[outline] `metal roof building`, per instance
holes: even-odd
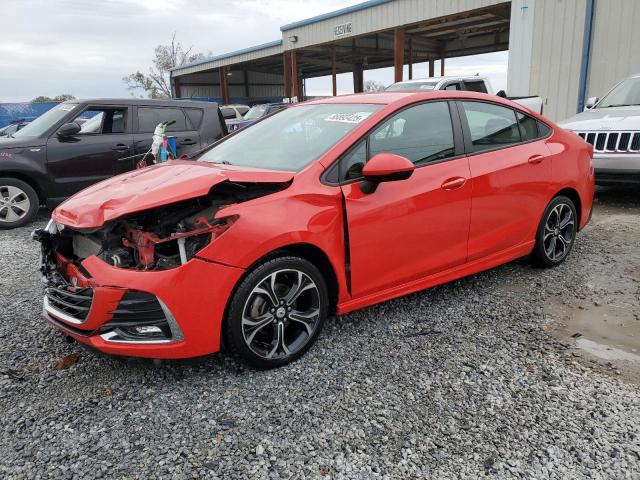
[[[200,62],[175,68],[171,73],[174,96],[178,98],[216,98],[227,104],[230,100],[255,102],[287,98],[304,98],[304,79],[329,75],[333,77],[333,93],[337,94],[335,75],[352,72],[355,93],[363,90],[363,71],[370,68],[393,67],[395,81],[404,80],[403,66],[408,65],[408,77],[412,79],[414,63],[429,62],[429,76],[435,76],[435,60],[441,60],[441,75],[445,74],[447,58],[509,50],[508,91],[510,95],[538,94],[543,98],[546,116],[557,120],[567,117],[581,109],[586,97],[600,95],[627,75],[640,70],[640,51],[630,47],[640,42],[640,29],[634,28],[640,18],[640,2],[633,0],[419,0],[370,0],[363,3],[281,27],[281,39],[272,42],[213,57]]]

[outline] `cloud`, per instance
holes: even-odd
[[[121,78],[137,70],[146,71],[150,66],[155,46],[168,43],[174,31],[182,45],[193,46],[193,52],[219,54],[279,39],[282,25],[362,2],[356,0],[2,0],[3,40],[0,44],[0,101],[25,101],[40,95],[54,96],[61,93],[70,93],[80,97],[121,97],[130,95]],[[320,90],[330,91],[330,82],[325,80],[309,80],[308,86],[318,84]],[[483,72],[488,69],[499,69],[499,62],[482,63]],[[340,81],[341,89],[348,88],[349,75]],[[387,73],[373,73],[384,78]]]

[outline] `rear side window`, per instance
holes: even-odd
[[[203,118],[203,112],[201,109],[193,108],[186,108],[185,111],[188,118],[191,124],[192,128],[196,130],[199,129]]]
[[[459,83],[452,83],[454,84],[450,84],[444,87],[444,90],[461,90]]]
[[[521,142],[521,138],[518,124],[516,120],[515,111],[509,108],[483,102],[462,102],[464,112],[469,128],[471,136],[473,152],[479,152],[507,146]]]
[[[250,107],[244,106],[240,106],[236,108],[239,114],[243,116],[244,114],[248,112],[249,108]]]
[[[138,107],[138,131],[142,133],[152,133],[157,125],[162,122],[169,121],[175,121],[175,123],[167,127],[167,132],[173,132],[190,130],[187,127],[185,114],[181,109],[176,108]]]
[[[537,125],[537,121],[533,118],[528,115],[524,114],[520,112],[516,112],[516,116],[517,118],[521,136],[523,141],[530,141],[535,139],[539,137]]]
[[[465,83],[466,90],[471,91],[482,93],[487,93],[487,91],[486,86],[484,81],[478,80],[480,81],[467,81],[463,82]]]
[[[544,137],[548,136],[551,132],[551,128],[547,125],[544,123],[540,121],[538,121],[538,128],[539,134],[541,138]]]

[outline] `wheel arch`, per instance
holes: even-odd
[[[559,191],[554,195],[552,199],[561,196],[565,196],[572,200],[575,206],[578,219],[578,229],[582,222],[582,202],[579,194],[576,189],[570,187],[566,187]]]
[[[7,178],[14,178],[22,181],[26,183],[33,188],[37,195],[40,205],[45,205],[47,199],[44,191],[35,179],[34,179],[28,175],[10,170],[0,170],[0,177]]]

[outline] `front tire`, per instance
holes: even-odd
[[[4,177],[0,179],[0,229],[11,229],[21,227],[27,224],[34,218],[38,211],[39,207],[39,199],[37,194],[31,186],[22,180],[8,177]]]
[[[551,268],[561,264],[567,258],[575,242],[578,224],[578,220],[576,208],[573,202],[570,198],[561,195],[554,198],[546,208],[537,230],[536,241],[531,257],[532,263],[538,267]]]
[[[224,332],[225,344],[230,352],[240,357],[245,363],[260,369],[269,369],[289,363],[304,354],[314,343],[322,328],[328,312],[328,294],[325,281],[319,270],[310,262],[303,258],[292,256],[282,256],[267,260],[252,268],[241,281],[232,298],[225,321]]]

